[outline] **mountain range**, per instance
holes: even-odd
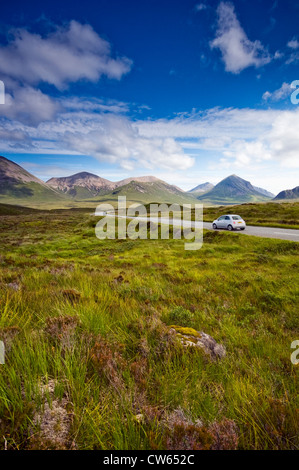
[[[261,202],[273,199],[273,194],[264,189],[253,186],[250,182],[235,175],[231,175],[215,185],[207,182],[199,185],[187,192],[182,190],[176,186],[169,184],[153,176],[133,177],[127,178],[117,182],[113,182],[91,173],[83,172],[66,177],[52,178],[45,182],[36,177],[20,166],[4,157],[0,156],[0,203],[17,204],[22,206],[37,207],[44,205],[56,207],[73,207],[77,205],[92,206],[102,201],[116,201],[118,196],[126,196],[128,201],[140,203],[159,202],[171,203],[176,202],[180,204],[199,201],[207,205],[226,205],[250,202]],[[299,187],[292,190],[286,190],[278,194],[275,199],[299,199]]]
[[[267,196],[268,192],[265,190],[255,187],[249,182],[235,175],[231,175],[220,182],[209,191],[197,196],[197,199],[208,204],[221,204],[219,205],[227,204],[253,202],[262,202],[271,199],[271,197]]]
[[[277,200],[288,200],[299,199],[299,186],[298,186],[294,188],[293,189],[281,191],[274,199]]]

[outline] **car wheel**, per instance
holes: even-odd
[[[217,226],[214,222],[213,227],[214,230],[217,229]]]
[[[227,228],[229,231],[232,231],[233,229],[232,225],[228,225]]]
[[[245,228],[241,228],[242,231],[246,229]]]

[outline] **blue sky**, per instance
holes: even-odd
[[[174,1],[154,0],[133,1],[107,0],[76,2],[70,1],[58,2],[45,0],[26,3],[14,1],[2,6],[0,28],[0,79],[5,83],[6,103],[0,106],[0,152],[43,179],[66,175],[85,170],[112,180],[119,180],[128,176],[152,174],[187,190],[205,181],[216,183],[227,175],[234,173],[275,193],[298,185],[299,151],[299,105],[291,104],[292,82],[299,79],[299,0]]]

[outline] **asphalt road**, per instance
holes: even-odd
[[[238,231],[238,233],[266,238],[274,238],[284,240],[296,241],[299,242],[299,230],[289,229],[284,229],[272,227],[248,226],[247,225],[245,231]],[[203,228],[212,230],[212,224],[204,222],[203,224]]]
[[[285,229],[272,227],[250,226],[247,225],[245,230],[241,231],[242,230],[231,232],[234,233],[239,233],[243,235],[248,235],[261,237],[266,238],[271,238],[285,240],[294,241],[299,242],[299,230],[289,229]],[[214,230],[211,223],[203,222],[203,229]],[[173,219],[173,225],[170,218],[170,225],[179,226],[181,225],[181,221],[177,219]],[[128,217],[131,219],[148,220],[148,218],[142,217]],[[161,223],[168,222],[168,219],[164,219],[163,217],[159,220]],[[106,215],[111,216],[111,214],[103,213],[99,213],[96,215]],[[194,222],[191,222],[191,226],[194,227]],[[153,218],[152,220],[157,221],[158,219]],[[198,227],[200,223],[196,222],[196,224]],[[186,222],[189,226],[190,222]],[[222,231],[219,228],[218,231]],[[227,230],[224,231],[228,232]]]

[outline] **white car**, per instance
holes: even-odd
[[[246,224],[244,220],[238,215],[232,214],[227,214],[229,215],[224,215],[219,217],[218,219],[214,220],[212,225],[213,229],[226,229],[230,231],[237,230],[237,229],[241,230],[245,230],[246,226]]]

